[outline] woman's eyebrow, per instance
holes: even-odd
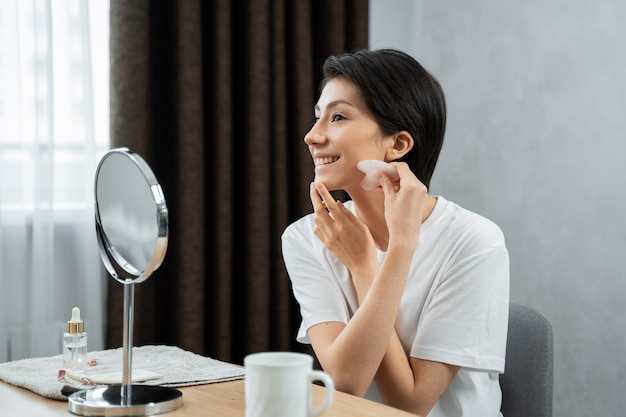
[[[341,99],[337,100],[335,100],[327,104],[326,109],[330,109],[331,108],[341,104],[345,104],[350,106],[354,106],[351,103],[345,100]],[[315,103],[314,110],[319,111],[320,109],[319,105]]]

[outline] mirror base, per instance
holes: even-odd
[[[68,409],[71,413],[84,416],[145,416],[166,413],[177,409],[183,405],[182,394],[179,390],[164,387],[141,385],[131,385],[131,404],[122,404],[121,386],[98,387],[73,393],[68,399]]]

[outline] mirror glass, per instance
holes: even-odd
[[[96,207],[96,226],[101,253],[105,265],[112,276],[119,281],[126,283],[130,281],[140,282],[148,278],[154,270],[158,268],[163,260],[167,246],[167,208],[161,188],[148,165],[139,155],[124,148],[110,150],[102,159],[96,172],[95,189]]]

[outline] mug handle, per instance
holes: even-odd
[[[314,370],[309,372],[309,383],[313,383],[314,381],[318,381],[323,383],[325,388],[325,399],[322,405],[315,409],[311,409],[311,404],[309,404],[308,413],[308,417],[314,417],[320,414],[326,410],[332,403],[334,396],[334,383],[332,379],[329,375],[322,371]]]

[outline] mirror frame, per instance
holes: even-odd
[[[134,282],[139,283],[145,281],[162,263],[167,250],[168,240],[168,210],[161,187],[149,166],[139,155],[124,147],[111,149],[101,158],[96,171],[94,184],[96,233],[102,260],[108,272],[113,278],[122,283]],[[145,269],[141,271],[131,264],[116,250],[114,242],[111,242],[103,227],[99,209],[98,194],[98,181],[101,169],[111,155],[122,155],[132,162],[144,178],[151,191],[155,208],[155,214],[157,225],[157,238],[152,257]]]

